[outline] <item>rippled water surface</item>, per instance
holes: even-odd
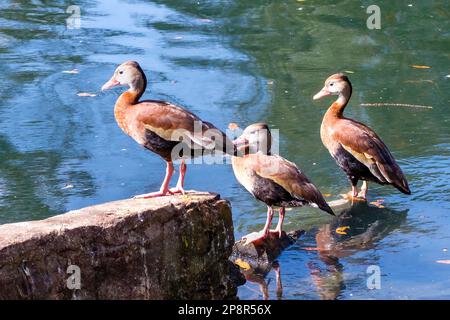
[[[366,25],[368,1],[336,1],[332,6],[326,1],[234,1],[230,0],[192,1],[188,0],[146,1],[107,0],[76,1],[81,9],[81,29],[66,29],[69,1],[7,0],[0,3],[0,223],[39,219],[89,205],[128,197],[157,189],[164,173],[164,165],[158,157],[147,152],[119,130],[113,116],[113,105],[122,89],[101,93],[99,88],[110,77],[117,63],[132,59],[140,62],[150,81],[145,97],[169,100],[182,105],[225,130],[231,121],[243,125],[264,120],[280,132],[280,154],[297,163],[331,200],[348,191],[348,182],[322,145],[319,136],[320,121],[330,100],[312,101],[311,97],[320,89],[327,75],[346,70],[354,86],[354,93],[346,114],[366,123],[378,132],[390,147],[409,180],[413,195],[406,196],[389,187],[371,186],[368,201],[384,199],[383,208],[359,203],[351,208],[342,208],[340,219],[334,219],[312,208],[288,210],[286,230],[306,230],[299,242],[279,256],[282,293],[277,286],[276,271],[272,270],[264,279],[255,279],[240,288],[239,297],[246,299],[276,298],[289,299],[411,299],[450,299],[450,265],[435,262],[450,259],[450,119],[448,111],[450,99],[450,30],[449,26],[450,6],[448,1],[379,1],[382,20],[381,30],[368,30]],[[255,200],[237,184],[229,165],[196,165],[188,167],[187,188],[218,192],[232,203],[236,237],[262,228],[265,220],[265,206]],[[367,267],[377,265],[381,272],[381,290],[368,290],[367,285]],[[360,103],[380,103],[425,104],[433,109],[389,107],[361,107]],[[350,226],[345,236],[335,232],[339,226]],[[79,97],[80,92],[94,93],[96,97]],[[329,248],[327,254],[310,248]],[[420,69],[411,65],[424,65],[432,68]],[[63,73],[75,69],[79,73]]]

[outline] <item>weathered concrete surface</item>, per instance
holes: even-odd
[[[190,193],[184,196],[171,196],[154,199],[117,201],[70,212],[44,220],[9,224],[0,226],[0,299],[211,299],[234,298],[236,294],[236,286],[231,279],[234,265],[228,261],[234,241],[232,218],[229,203],[215,194],[203,193]],[[66,281],[70,275],[66,273],[69,265],[77,265],[81,271],[81,290],[68,290]]]

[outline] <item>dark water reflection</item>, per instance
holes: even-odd
[[[365,122],[381,134],[407,175],[414,195],[407,197],[387,187],[372,186],[369,195],[371,200],[383,198],[385,209],[360,205],[344,213],[337,221],[313,209],[287,211],[287,230],[304,229],[308,232],[297,245],[284,252],[279,260],[284,299],[355,298],[450,298],[450,268],[435,261],[450,259],[450,186],[450,135],[448,107],[450,101],[449,54],[449,1],[414,1],[412,6],[400,1],[381,1],[382,30],[368,30],[365,26],[367,1],[291,1],[212,1],[168,0],[163,1],[91,0],[78,1],[82,12],[81,30],[66,29],[66,9],[71,2],[62,0],[8,1],[0,2],[0,124],[0,223],[37,219],[100,202],[124,198],[158,188],[164,169],[161,160],[142,149],[120,132],[113,117],[112,108],[120,90],[102,94],[99,89],[119,62],[131,59],[141,61],[151,83],[145,97],[169,100],[183,105],[224,130],[231,121],[243,125],[257,121],[266,121],[275,129],[280,129],[280,154],[298,164],[331,200],[348,189],[347,181],[321,144],[318,131],[328,101],[312,102],[311,98],[321,87],[326,75],[347,69],[356,90],[346,114]],[[228,165],[196,165],[188,168],[187,185],[192,188],[219,192],[232,203],[237,237],[263,227],[266,210],[237,184]],[[364,108],[359,103],[390,102],[429,105],[434,109]],[[382,290],[368,290],[366,268],[373,264],[381,267]],[[241,298],[262,298],[258,285],[249,284],[240,290]],[[276,272],[272,271],[265,278],[269,298],[276,298]],[[307,251],[303,247],[317,247],[331,245],[331,252]],[[335,229],[342,224],[350,226],[348,235],[337,235]],[[79,92],[95,93],[96,97],[78,97]],[[410,65],[429,65],[431,69],[414,69]],[[77,68],[78,74],[62,73]]]
[[[350,266],[353,264],[370,266],[379,264],[376,255],[366,256],[352,260],[353,256],[364,251],[376,249],[379,242],[400,227],[406,221],[407,211],[398,212],[385,208],[380,208],[361,203],[357,203],[353,206],[342,211],[338,218],[329,223],[314,227],[294,246],[289,249],[290,254],[294,251],[303,255],[312,253],[312,257],[305,264],[306,275],[314,286],[316,298],[332,300],[344,297],[343,293],[346,288],[346,267],[340,260],[350,261]],[[269,281],[263,281],[261,276],[253,275],[248,284],[241,290],[251,296],[256,292],[252,283],[258,283],[263,299],[271,298],[269,284],[272,279],[269,276]],[[275,269],[275,285],[273,290],[276,297],[283,297],[281,282],[282,277],[280,269],[285,267],[283,256],[277,263]],[[284,287],[289,294],[308,297],[310,287],[299,287],[289,279]]]

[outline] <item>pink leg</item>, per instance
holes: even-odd
[[[362,188],[361,186],[361,191],[358,195],[358,197],[362,198],[362,199],[366,200],[366,197],[368,189],[368,183],[367,181],[363,181]]]
[[[187,168],[187,167],[184,160],[182,160],[180,165],[180,169],[179,178],[177,184],[175,188],[170,189],[170,192],[175,193],[180,193],[184,195],[185,194],[184,187],[184,180]]]
[[[285,208],[283,207],[282,206],[279,210],[279,218],[276,229],[269,231],[272,233],[278,234],[278,237],[281,238],[282,236],[282,225],[284,220],[285,214]]]
[[[357,197],[358,195],[357,186],[353,186],[352,184],[352,195],[353,197]]]
[[[134,198],[139,199],[144,199],[157,197],[164,196],[168,194],[172,194],[170,190],[169,189],[169,183],[174,171],[173,164],[172,162],[167,162],[166,173],[165,177],[159,191],[135,196]]]
[[[349,193],[343,195],[344,199],[350,200],[353,204],[354,201],[365,201],[365,198],[359,198],[358,190],[357,189],[357,185],[352,185],[351,190]],[[364,188],[364,183],[363,186]]]
[[[254,232],[242,238],[246,240],[245,244],[247,244],[255,242],[259,240],[264,240],[269,235],[269,231],[270,227],[273,217],[273,208],[272,208],[268,206],[266,223],[263,230],[259,232]]]
[[[273,265],[273,268],[276,274],[276,288],[277,286],[276,292],[277,298],[281,298],[282,296],[282,292],[283,290],[281,278],[280,267],[279,263],[277,263]]]

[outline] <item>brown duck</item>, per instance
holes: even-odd
[[[166,162],[166,174],[159,191],[137,196],[135,198],[148,198],[162,196],[169,194],[184,193],[184,181],[186,170],[185,159],[204,155],[206,149],[212,154],[216,151],[227,152],[231,155],[235,154],[233,145],[226,135],[210,123],[202,121],[199,117],[179,106],[164,101],[152,100],[139,101],[147,86],[147,80],[143,71],[137,62],[129,61],[118,66],[110,80],[102,86],[102,91],[120,85],[127,86],[128,90],[121,94],[116,102],[114,110],[115,118],[120,128],[142,146],[162,157]],[[169,183],[174,171],[173,161],[181,160],[178,182],[175,188],[169,189]]]
[[[392,185],[404,194],[411,194],[406,178],[387,147],[381,139],[372,129],[357,121],[347,118],[343,114],[344,110],[352,94],[352,86],[347,76],[343,74],[335,74],[326,79],[323,89],[312,98],[316,100],[329,95],[338,95],[337,100],[330,106],[323,119],[320,132],[322,141],[338,165],[346,174],[350,181],[352,190],[351,197],[359,197],[365,200],[368,189],[368,181],[372,181],[382,185]],[[359,180],[363,180],[363,184],[361,188],[361,192],[358,195],[357,184]]]
[[[252,234],[246,237],[246,243],[250,243],[265,239],[271,232],[277,234],[280,238],[282,234],[282,226],[285,214],[285,207],[301,207],[307,205],[315,206],[328,213],[334,215],[332,210],[327,203],[318,189],[304,174],[295,164],[277,155],[270,154],[271,144],[271,134],[267,125],[263,123],[257,123],[247,127],[241,136],[233,142],[236,146],[238,150],[244,154],[242,157],[232,157],[232,165],[236,178],[244,187],[248,191],[257,199],[263,202],[267,205],[267,219],[263,230],[256,234]],[[279,207],[279,219],[276,229],[270,230],[273,214],[273,207]]]

